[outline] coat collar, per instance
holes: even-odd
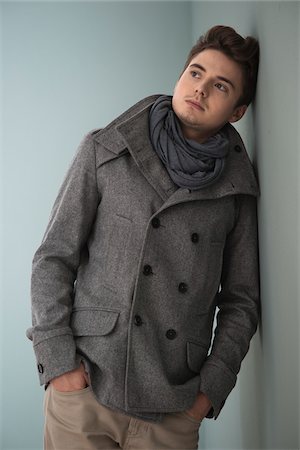
[[[105,128],[94,135],[94,139],[116,155],[121,155],[129,151],[144,176],[166,203],[165,206],[181,202],[202,199],[213,199],[235,194],[246,194],[254,196],[259,196],[259,190],[253,169],[240,135],[232,125],[227,124],[224,129],[229,139],[230,147],[222,176],[212,185],[195,191],[179,188],[174,184],[152,146],[149,135],[148,117],[150,108],[159,95],[153,95],[140,101],[112,122]]]

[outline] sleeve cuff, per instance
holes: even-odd
[[[235,385],[237,377],[220,361],[216,362],[211,362],[208,360],[203,366],[200,373],[200,385],[199,390],[209,398],[212,404],[212,408],[209,412],[206,417],[216,419],[224,405],[227,397]]]
[[[78,367],[80,363],[80,359],[76,354],[76,345],[73,336],[69,335],[60,335],[43,341],[33,347],[36,355],[37,367],[40,383],[40,385],[46,384],[53,378]]]

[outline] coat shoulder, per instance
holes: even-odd
[[[256,196],[259,196],[259,186],[254,167],[250,159],[242,139],[235,127],[228,123],[225,128],[225,131],[229,139],[230,145],[230,150],[227,162],[227,170],[225,170],[225,174],[231,179],[231,183],[235,186],[236,189],[244,193]]]
[[[93,139],[95,145],[96,157],[96,161],[98,167],[104,163],[128,152],[126,144],[122,135],[118,130],[118,126],[136,116],[150,107],[161,94],[156,94],[144,98],[132,106],[103,128],[97,128],[90,131],[87,135],[88,136]]]

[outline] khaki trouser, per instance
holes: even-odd
[[[45,417],[44,450],[106,450],[110,449],[145,450],[175,449],[179,450],[198,449],[198,434],[200,423],[185,413],[172,413],[165,416],[162,422],[157,423],[140,420],[112,410],[99,404],[89,387],[82,390],[71,392],[59,392],[50,384],[45,393],[44,407]]]

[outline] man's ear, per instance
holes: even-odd
[[[244,115],[247,109],[247,105],[243,105],[236,107],[233,114],[232,115],[229,120],[230,123],[232,123],[236,122],[241,119]]]

